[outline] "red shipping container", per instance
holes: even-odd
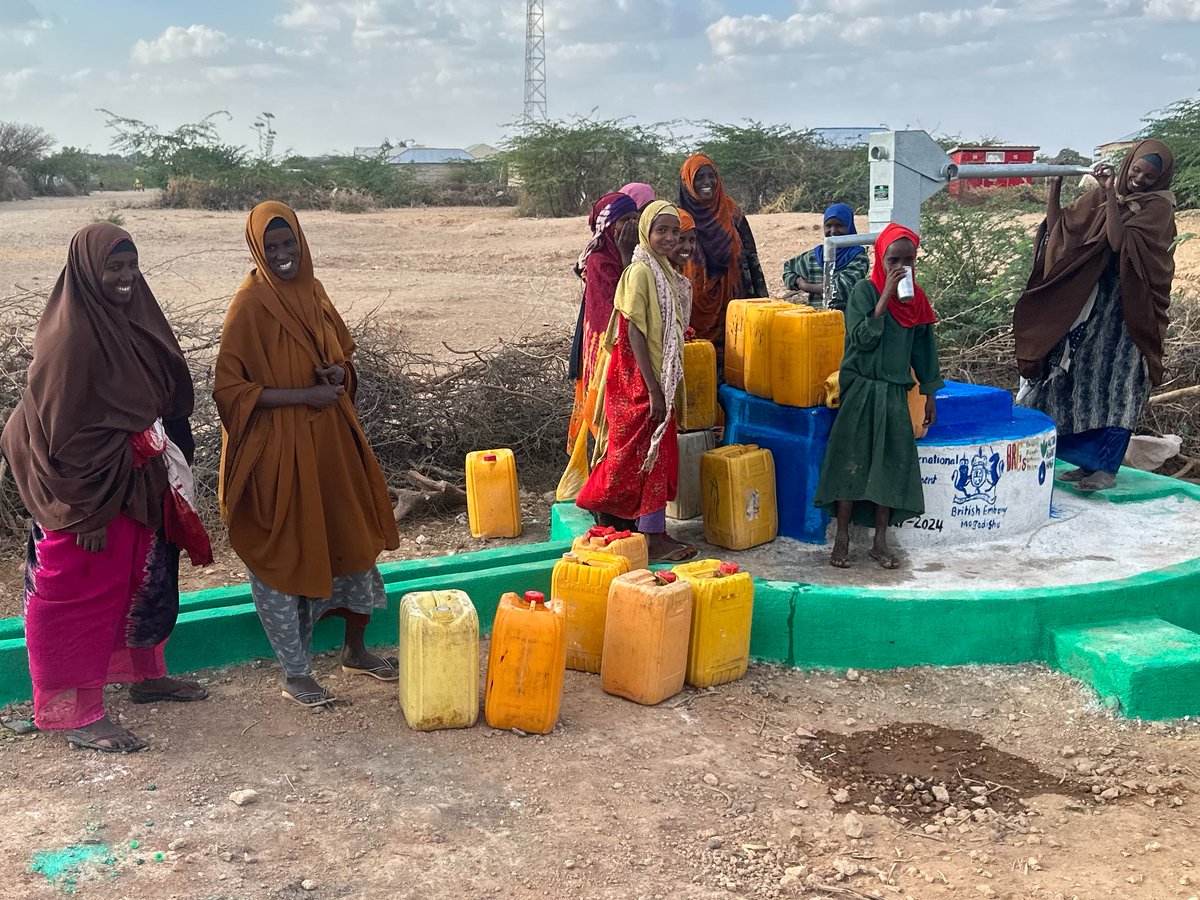
[[[1037,146],[994,146],[964,145],[950,149],[949,154],[955,165],[968,164],[996,165],[1034,162],[1034,155],[1041,148]],[[1032,178],[986,178],[956,179],[948,184],[948,192],[955,197],[965,190],[972,188],[991,188],[1012,187],[1033,184]]]

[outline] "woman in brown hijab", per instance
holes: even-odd
[[[1110,166],[1098,165],[1093,173],[1098,185],[1065,210],[1059,205],[1060,179],[1052,179],[1046,219],[1037,232],[1034,271],[1014,313],[1015,352],[1023,384],[1016,402],[1048,413],[1058,425],[1058,457],[1079,467],[1059,477],[1087,492],[1111,488],[1150,391],[1164,380],[1163,348],[1174,267],[1174,195],[1168,190],[1173,176],[1173,154],[1165,144],[1148,139],[1131,148],[1116,174]]]
[[[221,470],[221,504],[232,546],[247,566],[255,605],[284,673],[283,697],[305,706],[324,706],[336,699],[312,677],[310,645],[313,623],[332,611],[346,619],[346,636],[341,656],[343,671],[394,681],[398,676],[395,658],[382,658],[366,651],[363,638],[371,612],[386,605],[384,586],[375,562],[381,550],[398,547],[398,536],[384,477],[363,433],[353,404],[357,383],[351,358],[356,345],[314,273],[312,257],[294,211],[282,203],[268,200],[249,214],[245,237],[256,265],[236,293],[225,321],[216,368],[214,396],[225,431]]]
[[[190,502],[192,439],[188,418],[193,410],[193,384],[181,349],[138,267],[138,253],[128,233],[110,224],[97,222],[72,237],[67,263],[53,290],[37,329],[27,386],[3,431],[3,449],[23,500],[33,518],[26,570],[25,631],[34,695],[34,719],[42,730],[65,730],[70,745],[108,752],[133,752],[147,745],[107,716],[104,703],[105,684],[128,682],[133,703],[202,700],[208,693],[198,684],[167,678],[162,648],[178,616],[178,547],[183,546],[198,565],[212,561],[207,538]]]

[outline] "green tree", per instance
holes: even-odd
[[[861,210],[866,206],[869,168],[863,148],[839,148],[824,142],[813,131],[799,130],[786,125],[768,125],[748,119],[745,124],[733,125],[708,121],[701,123],[706,132],[697,149],[717,162],[727,191],[749,211],[819,211],[832,202],[844,201]]]
[[[517,211],[524,215],[549,216],[572,216],[586,212],[597,198],[634,180],[653,184],[662,196],[673,196],[679,156],[664,125],[641,126],[626,119],[604,119],[577,117],[570,120],[532,121],[516,124],[517,132],[503,144],[514,181],[519,182],[522,199]]]
[[[939,342],[950,351],[969,348],[1010,328],[1013,306],[1025,287],[1031,266],[1033,232],[1015,218],[1006,198],[997,195],[978,207],[955,203],[926,204],[922,212],[920,249],[918,265],[920,281],[937,310]]]
[[[1200,208],[1200,96],[1177,101],[1162,109],[1148,115],[1144,136],[1156,138],[1168,144],[1172,150],[1175,158],[1175,174],[1172,188],[1180,208]]]
[[[81,149],[72,147],[64,147],[55,153],[45,157],[29,167],[29,171],[41,181],[45,181],[58,177],[66,179],[80,192],[87,192],[90,188],[96,163],[93,155]]]
[[[1059,150],[1057,154],[1052,155],[1046,154],[1038,154],[1034,157],[1036,162],[1057,165],[1091,165],[1091,160],[1078,151],[1071,148],[1064,148]]]
[[[146,181],[150,186],[165,187],[171,177],[188,176],[203,180],[224,181],[239,174],[247,163],[247,150],[243,147],[221,142],[214,120],[223,117],[228,120],[232,118],[227,111],[216,111],[193,123],[186,123],[169,132],[162,132],[157,127],[136,119],[120,116],[106,109],[99,109],[106,117],[106,126],[114,131],[112,146],[119,152],[135,155],[146,176]]]

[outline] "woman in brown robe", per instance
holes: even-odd
[[[225,321],[217,363],[214,395],[226,434],[222,454],[220,496],[232,546],[247,566],[255,605],[284,673],[283,697],[308,707],[326,705],[336,699],[312,677],[310,645],[313,623],[332,611],[346,618],[346,636],[341,655],[343,671],[394,681],[398,676],[395,659],[369,654],[363,642],[371,611],[386,605],[384,586],[375,562],[381,550],[398,547],[398,536],[384,477],[362,431],[354,406],[357,381],[351,358],[356,345],[314,274],[311,255],[294,211],[282,203],[268,200],[250,212],[245,237],[256,265],[235,295]]]
[[[1037,233],[1033,274],[1014,311],[1015,354],[1023,383],[1016,402],[1051,415],[1058,428],[1058,457],[1079,467],[1059,477],[1087,492],[1111,488],[1150,391],[1164,381],[1163,349],[1174,268],[1174,196],[1169,190],[1175,164],[1171,150],[1159,140],[1145,140],[1129,150],[1117,174],[1107,165],[1098,165],[1094,172],[1098,185],[1065,210],[1059,204],[1060,179],[1052,179],[1047,216]]]
[[[190,465],[194,444],[188,420],[193,411],[193,384],[184,355],[139,267],[137,250],[128,233],[110,223],[94,223],[73,236],[67,260],[38,325],[26,389],[3,430],[3,450],[23,500],[33,519],[27,557],[24,616],[36,723],[43,731],[62,730],[72,746],[108,752],[134,752],[148,745],[108,715],[104,696],[106,684],[129,683],[133,703],[190,702],[208,697],[203,686],[167,677],[163,648],[178,618],[178,550],[183,546],[197,565],[211,562],[211,548],[190,498]]]

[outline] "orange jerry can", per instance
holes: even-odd
[[[676,410],[679,430],[684,432],[708,429],[714,426],[716,418],[717,392],[716,350],[712,342],[704,340],[685,341],[683,352],[683,380],[685,401],[681,409]]]
[[[562,602],[554,600],[547,604],[542,593],[530,590],[522,597],[509,592],[502,596],[494,620],[490,642],[485,704],[485,718],[489,726],[503,730],[516,728],[529,733],[546,734],[553,730],[560,712],[565,671],[565,615]]]
[[[692,687],[703,688],[728,683],[741,678],[748,669],[754,589],[752,578],[735,564],[709,559],[674,566],[673,571],[692,586],[694,600],[686,680]]]
[[[581,549],[564,555],[555,565],[552,574],[551,598],[563,602],[566,618],[566,668],[591,673],[599,673],[601,663],[609,590],[614,578],[629,571],[629,562],[626,558],[602,552]]]
[[[685,681],[693,599],[691,585],[671,572],[640,570],[617,576],[610,589],[601,671],[601,687],[606,692],[645,705],[654,705],[679,692]]]
[[[914,385],[908,393],[908,407],[913,429],[914,437],[919,440],[925,437],[929,429],[925,424],[925,412],[926,396],[920,393],[920,386],[913,372]]]
[[[774,403],[796,407],[813,407],[821,405],[825,382],[831,373],[840,371],[845,341],[845,318],[838,310],[803,310],[782,310],[774,315],[771,325],[771,390]]]
[[[510,448],[468,452],[466,460],[466,486],[469,526],[473,537],[515,537],[520,535],[522,530],[518,491],[518,482],[514,456]]]
[[[794,310],[812,312],[811,308],[779,301],[748,306],[745,313],[743,363],[745,390],[752,395],[770,399],[772,392],[771,336],[774,318],[778,312]]]
[[[752,305],[775,303],[780,302],[765,298],[732,299],[728,304],[726,313],[724,355],[724,368],[725,382],[738,389],[745,389],[744,368],[745,346],[745,316],[747,308]]]
[[[591,528],[573,541],[572,550],[576,552],[583,550],[601,551],[608,554],[623,557],[629,561],[628,571],[648,568],[648,547],[645,535],[627,530],[618,531],[615,527],[598,525]]]

